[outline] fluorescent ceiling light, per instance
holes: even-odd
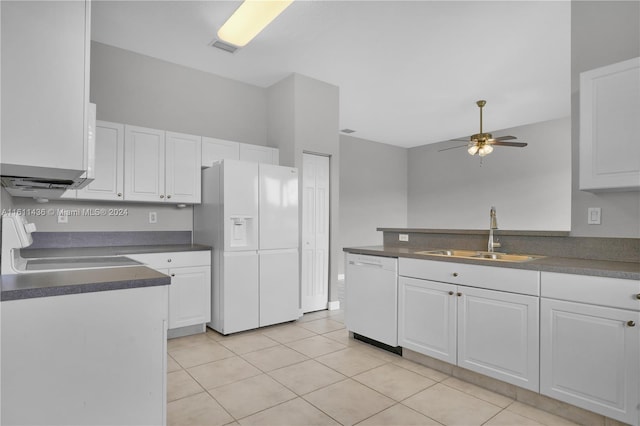
[[[245,46],[271,22],[293,2],[293,0],[245,0],[217,32],[218,37],[222,40],[239,47]]]

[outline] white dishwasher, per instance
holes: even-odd
[[[345,310],[345,323],[349,331],[395,348],[398,344],[397,333],[397,312],[398,306],[397,297],[397,258],[365,255],[346,253]]]

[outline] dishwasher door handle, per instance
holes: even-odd
[[[369,266],[373,267],[382,268],[382,264],[378,263],[363,262],[359,262],[349,261],[350,266],[351,265],[358,266],[363,266],[367,267]]]

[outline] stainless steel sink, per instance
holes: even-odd
[[[479,259],[496,261],[515,262],[525,262],[542,258],[545,256],[530,255],[516,254],[492,252],[475,251],[467,250],[442,249],[440,250],[428,250],[415,252],[415,254],[429,255],[450,257],[474,259]]]
[[[465,250],[460,250],[448,249],[446,250],[433,250],[416,252],[416,254],[436,255],[440,256],[459,257],[469,257],[476,256],[479,252],[475,251]]]

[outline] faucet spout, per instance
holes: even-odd
[[[502,245],[494,240],[494,229],[498,229],[497,222],[496,210],[493,205],[490,210],[490,222],[489,231],[488,248],[488,252],[494,252],[494,248],[498,248]]]

